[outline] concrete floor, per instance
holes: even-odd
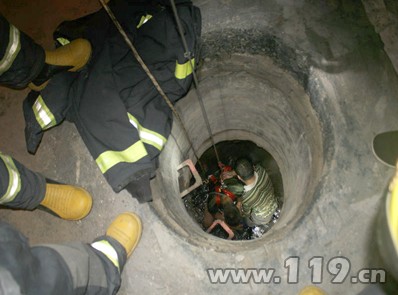
[[[307,209],[305,215],[286,236],[283,240],[252,249],[243,247],[240,252],[227,251],[223,253],[214,250],[211,244],[207,247],[195,246],[173,230],[160,214],[147,204],[140,205],[125,192],[115,194],[106,183],[72,124],[66,122],[46,133],[37,154],[33,156],[26,153],[23,130],[22,102],[28,92],[0,88],[0,150],[14,157],[26,166],[51,178],[85,187],[94,196],[94,206],[90,215],[81,222],[62,221],[38,210],[30,212],[0,209],[0,218],[11,223],[29,237],[31,243],[59,243],[72,240],[89,242],[102,233],[117,214],[127,210],[136,212],[142,217],[144,228],[142,239],[135,252],[128,262],[122,277],[123,281],[119,294],[236,294],[296,294],[300,288],[311,283],[310,269],[306,265],[312,256],[323,256],[326,260],[338,256],[344,256],[351,260],[351,276],[364,267],[384,267],[377,254],[374,236],[375,221],[384,189],[394,170],[385,167],[374,159],[371,149],[371,139],[379,132],[395,129],[398,125],[398,78],[393,66],[398,64],[392,48],[395,39],[397,15],[389,14],[390,23],[379,28],[375,18],[370,17],[386,46],[387,55],[382,51],[353,51],[358,40],[352,32],[360,34],[363,24],[358,22],[356,10],[346,10],[345,21],[352,15],[351,27],[335,27],[336,18],[332,14],[341,1],[276,1],[272,0],[243,2],[232,0],[199,0],[194,2],[202,9],[204,34],[210,34],[221,28],[226,31],[257,28],[277,37],[299,53],[307,53],[311,63],[310,76],[326,89],[324,95],[320,94],[318,103],[330,111],[332,146],[325,160],[326,167],[312,203]],[[51,33],[62,20],[75,18],[98,9],[100,4],[93,0],[48,1],[1,0],[0,11],[13,23],[47,48],[51,46]],[[275,268],[283,281],[279,284],[211,284],[207,278],[206,268]],[[331,294],[356,294],[368,286],[361,284],[332,284],[330,275],[325,271],[322,287]],[[286,284],[285,258],[298,255],[302,262],[299,284]],[[376,9],[365,9],[371,16],[391,10],[392,1],[384,1],[389,5]],[[168,188],[160,188],[159,194],[166,194]],[[342,68],[340,63],[349,62]]]

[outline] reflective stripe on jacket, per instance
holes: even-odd
[[[149,180],[156,168],[156,160],[164,146],[171,131],[172,113],[168,106],[133,55],[130,49],[104,11],[100,11],[84,19],[82,36],[68,36],[67,26],[58,28],[64,39],[69,40],[83,36],[90,41],[93,51],[90,63],[79,72],[63,72],[53,77],[41,94],[41,99],[36,100],[36,114],[33,113],[35,106],[32,102],[30,108],[31,115],[25,116],[30,120],[34,119],[34,127],[27,122],[27,126],[31,128],[27,136],[33,142],[40,143],[28,135],[41,132],[61,122],[66,118],[74,122],[89,151],[112,188],[117,192],[121,190],[130,182],[140,180],[144,177]],[[176,28],[173,14],[170,8],[153,5],[151,1],[144,1],[138,5],[129,5],[129,0],[110,1],[110,7],[131,38],[138,52],[166,94],[173,103],[185,95],[191,86],[193,65],[186,55]],[[197,62],[196,51],[198,47],[201,23],[200,11],[189,1],[176,1],[178,11],[185,34],[193,63]]]

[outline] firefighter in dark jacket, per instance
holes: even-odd
[[[0,84],[6,86],[14,88],[23,88],[28,85],[43,84],[55,74],[67,70],[77,70],[86,63],[91,53],[91,46],[87,41],[77,40],[61,50],[47,51],[38,45],[29,37],[7,21],[4,17],[0,15]],[[0,152],[0,204],[12,208],[32,210],[40,205],[45,207],[63,219],[72,220],[78,220],[83,218],[91,211],[92,201],[90,194],[83,189],[74,186],[51,183],[41,175],[28,169],[11,157]]]
[[[132,253],[140,238],[142,228],[140,218],[134,214],[126,212],[118,216],[108,228],[105,235],[98,238],[91,244],[85,244],[78,242],[60,245],[43,245],[30,247],[26,238],[7,223],[0,221],[0,294],[114,294],[118,291],[121,281],[121,272],[127,259]],[[24,88],[29,84],[31,88],[44,87],[52,76],[63,71],[76,71],[86,63],[91,53],[90,43],[83,40],[77,40],[59,50],[45,51],[26,35],[0,15],[0,84],[15,88]],[[66,220],[78,220],[84,218],[91,210],[92,198],[85,190],[74,186],[52,183],[39,174],[28,169],[11,157],[0,152],[0,204],[11,208],[28,209],[35,209],[39,206],[45,207],[53,213]]]
[[[49,294],[65,295],[80,294],[88,294],[107,295],[116,294],[121,284],[121,273],[126,262],[136,247],[140,239],[142,227],[139,217],[132,213],[126,212],[117,216],[107,229],[105,235],[99,237],[89,244],[78,242],[59,244],[47,244],[30,247],[26,237],[8,224],[0,220],[0,294],[30,294],[34,295]]]
[[[79,72],[64,72],[55,76],[41,92],[31,92],[24,104],[28,150],[34,153],[45,130],[59,124],[66,118],[74,122],[81,136],[101,171],[115,192],[126,189],[141,202],[151,201],[150,181],[157,167],[157,159],[166,142],[171,130],[172,112],[142,68],[103,8],[98,12],[78,20],[61,24],[55,33],[55,38],[61,45],[80,38],[89,40],[93,49],[92,57],[86,66]],[[190,52],[191,61],[183,48],[169,1],[146,1],[116,0],[110,2],[109,6],[127,33],[140,55],[171,101],[175,102],[186,94],[191,84],[193,70],[191,64],[197,62],[197,49],[201,26],[200,10],[187,0],[175,0]],[[37,115],[40,108],[46,121]]]

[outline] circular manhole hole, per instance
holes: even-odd
[[[212,235],[226,239],[230,237],[227,232],[219,223],[214,228],[209,229],[214,220],[218,218],[224,219],[225,214],[222,202],[230,199],[236,207],[239,198],[245,184],[235,177],[222,183],[220,180],[220,170],[214,150],[212,146],[201,155],[199,160],[201,165],[197,164],[196,167],[199,172],[203,168],[202,177],[207,180],[199,187],[183,197],[184,204],[190,216],[206,231],[208,230]],[[237,160],[241,158],[248,158],[254,165],[263,167],[270,179],[272,185],[272,189],[279,206],[278,213],[267,224],[256,226],[247,226],[241,218],[239,225],[231,228],[232,232],[234,233],[233,240],[249,240],[261,237],[264,233],[269,231],[276,222],[283,204],[283,183],[279,168],[277,163],[271,154],[250,141],[231,140],[219,142],[216,146],[220,161],[229,169],[235,166]],[[184,189],[191,184],[193,180],[188,168],[181,172],[180,190]],[[231,210],[229,202],[226,209],[227,215],[232,216],[232,222],[237,221],[237,210]]]
[[[180,195],[177,166],[188,158],[194,159],[193,153],[178,123],[173,124],[173,129],[167,145],[161,155],[156,179],[153,208],[169,227],[184,239],[194,244],[221,250],[254,247],[283,238],[305,213],[306,208],[311,204],[316,186],[322,173],[323,157],[322,135],[319,121],[303,88],[285,71],[276,66],[269,58],[262,56],[237,55],[226,59],[213,61],[200,70],[200,88],[214,137],[216,143],[236,141],[248,142],[269,153],[278,165],[283,189],[283,208],[278,221],[268,232],[258,239],[247,241],[227,241],[205,233],[202,228],[188,212]],[[177,106],[198,155],[202,155],[212,146],[195,92],[191,91]]]

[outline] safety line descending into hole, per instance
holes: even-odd
[[[152,74],[142,59],[124,30],[109,7],[105,2],[105,0],[99,0],[101,4],[124,39],[126,43],[132,51],[135,57],[142,67],[160,94],[166,102],[179,122],[181,126],[197,161],[201,167],[202,172],[205,172],[202,164],[200,161],[196,151],[186,129],[182,119],[178,112],[175,108],[170,100],[160,86],[156,79]],[[213,147],[215,151],[218,163],[219,161],[218,154],[216,149],[207,116],[200,93],[197,92],[199,100],[201,103],[202,112],[204,116],[212,142]],[[188,50],[185,38],[181,33],[182,32],[179,18],[176,10],[174,15],[175,15],[177,23],[179,23],[179,29],[180,35],[183,39],[185,50],[187,56]],[[192,61],[189,62],[191,66],[194,80],[195,88],[197,90],[198,83],[197,78]],[[172,4],[175,10],[175,4],[172,0]]]
[[[214,150],[218,164],[221,164],[220,159],[217,151],[212,132],[207,113],[204,106],[203,99],[201,93],[199,89],[199,84],[196,73],[194,70],[194,62],[192,58],[191,53],[188,48],[188,46],[184,34],[179,16],[176,7],[174,0],[170,0],[173,12],[177,25],[180,36],[182,40],[185,52],[185,56],[189,61],[191,66],[194,83],[195,88],[195,92],[199,101],[202,113],[211,141],[212,146]]]

